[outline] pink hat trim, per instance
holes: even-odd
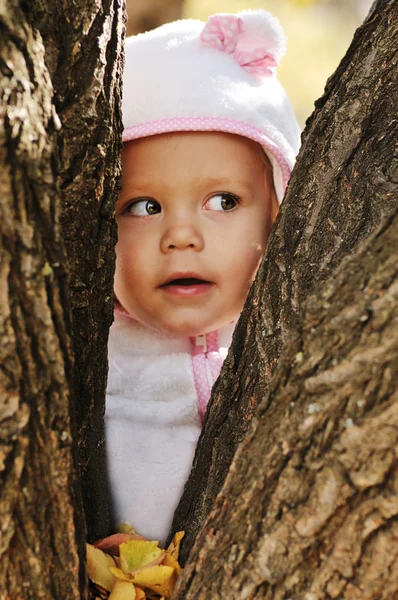
[[[150,136],[165,133],[188,131],[216,131],[240,135],[257,142],[275,158],[280,168],[282,176],[283,191],[285,191],[291,172],[289,165],[279,147],[267,136],[255,127],[245,123],[224,118],[216,117],[174,117],[172,118],[165,118],[126,128],[123,132],[122,141],[125,142]]]

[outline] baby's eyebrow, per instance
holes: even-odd
[[[234,188],[243,189],[248,191],[252,191],[253,187],[252,182],[248,180],[244,179],[236,179],[230,176],[222,177],[221,175],[216,177],[209,177],[203,178],[197,181],[202,185],[209,186],[213,186],[223,188],[227,191]]]
[[[121,190],[123,194],[129,194],[134,192],[135,197],[141,194],[146,194],[151,184],[153,188],[153,182],[139,182],[131,181],[125,183],[125,185],[122,184],[122,188]]]
[[[216,188],[220,191],[229,191],[238,190],[252,192],[253,190],[253,182],[249,179],[237,179],[230,175],[222,176],[221,174],[216,176],[201,176],[191,181],[191,185],[198,189]],[[167,182],[161,182],[154,180],[150,180],[148,181],[134,181],[126,182],[122,189],[123,196],[128,195],[133,195],[137,197],[141,195],[147,195],[149,190],[155,193],[157,188],[167,188]]]

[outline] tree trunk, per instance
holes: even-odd
[[[318,293],[307,300],[300,330],[286,343],[267,394],[260,403],[247,436],[239,447],[224,486],[194,547],[175,598],[200,600],[216,598],[282,600],[288,598],[311,600],[341,599],[348,600],[393,600],[398,598],[398,400],[395,376],[398,370],[398,208],[386,224],[351,257],[346,258]]]
[[[262,401],[262,412],[278,410],[281,399],[269,393],[270,382],[283,345],[302,320],[302,309],[306,298],[316,290],[323,291],[324,283],[344,257],[354,251],[361,239],[365,238],[379,225],[381,220],[396,204],[397,162],[393,151],[397,136],[396,106],[398,102],[397,71],[398,24],[398,2],[380,0],[374,4],[366,21],[357,31],[345,58],[327,84],[324,96],[316,103],[316,110],[307,123],[302,146],[277,223],[270,240],[266,257],[261,266],[236,329],[233,342],[219,379],[216,383],[195,458],[192,472],[174,519],[173,530],[185,529],[187,533],[182,555],[186,558],[225,479],[237,447],[246,434],[257,405]],[[263,433],[268,438],[276,439],[274,422]],[[262,479],[263,462],[256,466],[258,479]],[[340,357],[333,352],[332,357],[339,361]]]
[[[42,33],[45,43],[47,60],[55,89],[55,105],[62,123],[60,132],[58,161],[59,183],[63,193],[62,226],[69,262],[73,325],[72,331],[73,349],[77,367],[74,373],[79,453],[83,497],[89,541],[105,536],[109,531],[109,523],[104,433],[104,419],[107,370],[107,345],[109,328],[113,318],[113,279],[115,259],[116,228],[114,217],[121,171],[120,159],[122,126],[121,113],[121,94],[122,48],[124,33],[123,12],[124,0],[74,0],[73,19],[67,18],[71,11],[70,0],[64,0],[56,6],[36,0],[36,22]]]
[[[396,162],[392,150],[396,135],[397,2],[378,0],[308,122],[302,151],[276,228],[236,332],[234,342],[214,394],[189,483],[174,524],[187,530],[187,553],[224,481],[225,485],[195,547],[177,595],[182,598],[348,598],[396,598],[397,434],[397,405],[393,379],[397,358],[397,225],[395,216],[350,259],[346,258],[396,204]],[[0,6],[0,139],[1,275],[0,329],[2,336],[0,418],[0,598],[79,598],[85,596],[83,545],[85,533],[72,439],[76,439],[76,411],[84,499],[90,539],[107,533],[103,420],[106,373],[106,342],[111,319],[115,232],[113,216],[118,184],[121,123],[119,103],[122,26],[120,0],[62,0],[55,5],[39,0],[28,3],[8,0]],[[63,244],[67,249],[71,273],[69,291]],[[225,481],[236,447],[250,427]],[[62,192],[62,235],[60,229],[60,188]]]
[[[53,107],[51,82],[44,61],[44,48],[40,35],[34,32],[17,3],[7,2],[0,6],[0,182],[1,276],[0,327],[1,336],[0,457],[1,485],[0,500],[0,599],[80,598],[84,592],[84,527],[73,445],[74,421],[71,406],[71,377],[73,365],[70,338],[70,322],[64,248],[59,225],[60,198],[57,189],[54,162],[55,142],[59,121]]]
[[[97,537],[107,531],[107,501],[105,489],[104,429],[103,420],[107,362],[106,342],[112,315],[112,284],[115,240],[114,209],[117,197],[121,142],[120,85],[122,30],[122,0],[80,0],[51,3],[35,0],[30,3],[6,0],[0,7],[0,186],[1,275],[0,329],[1,333],[0,460],[0,599],[85,598],[85,530],[77,464],[76,440],[79,436],[79,460],[83,483],[83,495],[90,537]],[[71,273],[68,278],[65,244]]]

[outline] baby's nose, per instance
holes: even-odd
[[[167,229],[164,233],[161,239],[161,251],[165,253],[175,250],[183,250],[189,248],[199,251],[202,250],[204,245],[202,236],[198,229],[192,225],[184,224],[179,225],[175,224]]]

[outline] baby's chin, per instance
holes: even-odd
[[[214,331],[217,327],[211,328],[213,327],[206,328],[194,326],[193,327],[192,323],[186,324],[163,324],[158,324],[154,327],[159,331],[177,337],[196,337]],[[146,324],[153,327],[153,324],[148,323]]]
[[[237,320],[239,313],[234,317],[233,315],[224,319],[219,319],[212,322],[202,323],[191,319],[187,321],[182,320],[180,321],[158,323],[157,329],[177,337],[196,337],[204,335],[223,328],[224,327]]]

